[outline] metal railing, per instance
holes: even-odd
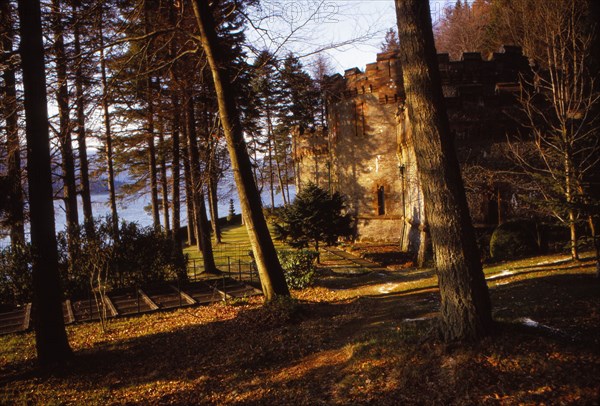
[[[257,269],[255,263],[251,260],[244,260],[238,256],[215,256],[215,263],[218,269],[224,273],[224,276],[246,283],[252,284],[259,281]],[[188,262],[188,275],[191,281],[195,281],[203,278],[204,266],[202,259],[193,259]]]

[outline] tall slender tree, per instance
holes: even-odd
[[[95,232],[91,198],[91,194],[89,176],[89,166],[87,150],[86,113],[86,105],[84,91],[84,62],[81,45],[82,27],[84,20],[84,15],[82,11],[80,0],[74,0],[72,3],[72,11],[76,19],[73,27],[74,55],[73,60],[75,67],[75,84],[77,136],[78,153],[79,157],[80,189],[80,194],[82,198],[85,230],[88,236],[92,236]]]
[[[8,60],[2,76],[4,82],[2,98],[3,103],[3,114],[6,125],[8,173],[8,217],[7,222],[10,228],[11,247],[18,250],[25,242],[23,192],[21,181],[21,156],[18,127],[18,107],[16,87],[15,66],[14,61]],[[0,0],[0,28],[3,34],[1,40],[1,46],[5,56],[13,53],[14,26],[13,13],[9,0]]]
[[[177,82],[177,63],[175,60],[170,66],[168,70],[169,79],[168,84],[171,102],[171,154],[172,158],[171,173],[172,203],[172,237],[178,250],[182,250],[182,242],[180,236],[180,211],[181,207],[180,198],[180,186],[181,180],[180,176],[181,168],[181,152],[180,148],[181,120],[179,94],[179,90]],[[178,23],[175,0],[171,0],[168,11],[169,25],[174,27]],[[172,38],[169,47],[169,55],[171,60],[175,59],[178,45],[174,37]]]
[[[154,229],[158,231],[160,227],[159,205],[158,198],[158,182],[155,137],[153,76],[150,72],[145,72],[145,91],[146,107],[145,111],[146,119],[146,133],[148,164],[148,171],[150,179],[151,209]],[[157,11],[152,9],[153,3],[149,0],[144,0],[144,35],[149,36],[153,30],[151,16]],[[147,44],[147,48],[144,54],[144,69],[148,70],[152,61],[150,60],[151,50],[150,44]]]
[[[20,46],[23,77],[27,148],[27,165],[29,192],[31,238],[33,254],[32,272],[33,282],[33,310],[38,362],[42,365],[47,365],[64,362],[72,353],[68,342],[63,319],[54,214],[49,141],[49,133],[43,41],[40,2],[31,0],[19,0],[18,4],[21,42]]]
[[[192,95],[188,95],[186,112],[187,122],[187,144],[190,167],[191,188],[193,203],[193,210],[196,228],[196,237],[199,250],[202,254],[205,272],[215,273],[217,269],[214,260],[210,233],[210,229],[206,212],[205,200],[203,191],[204,187],[200,166],[197,136],[196,135],[196,125],[194,103]]]
[[[201,43],[210,66],[218,102],[221,120],[226,140],[244,219],[251,243],[266,301],[271,301],[278,296],[289,296],[289,290],[263,214],[261,201],[254,179],[251,165],[243,135],[235,93],[231,83],[231,75],[225,51],[221,46],[217,34],[213,15],[208,3],[200,0],[192,0],[194,12],[201,36]]]
[[[425,211],[429,222],[441,297],[441,332],[446,340],[476,340],[489,333],[492,326],[491,305],[468,208],[458,162],[453,148],[448,119],[445,109],[436,52],[434,43],[429,3],[418,0],[395,0],[400,46],[399,54],[402,66],[406,100],[406,114],[414,135],[414,146],[417,158],[417,166],[425,200]]]
[[[67,72],[68,63],[65,46],[65,23],[63,19],[62,4],[60,0],[52,0],[52,24],[54,44],[53,49],[54,53],[57,85],[56,100],[58,108],[59,120],[59,132],[58,137],[60,148],[62,176],[63,180],[63,198],[65,206],[66,218],[67,239],[70,273],[75,254],[78,229],[78,211],[75,168],[72,141],[72,128],[70,114],[70,102]]]
[[[100,17],[98,20],[98,29],[100,45],[99,47],[100,57],[100,66],[102,93],[101,100],[104,128],[104,138],[103,136],[107,173],[107,183],[109,194],[109,201],[111,216],[112,239],[117,245],[120,239],[119,232],[119,219],[116,198],[115,175],[113,153],[113,135],[110,108],[110,96],[107,72],[107,65],[104,44],[104,31],[103,27],[105,20],[105,9],[102,5],[100,8]]]

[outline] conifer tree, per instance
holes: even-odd
[[[350,237],[353,232],[351,215],[347,213],[343,196],[337,192],[331,193],[313,184],[309,184],[297,194],[293,203],[283,208],[276,224],[276,232],[279,238],[286,241],[293,247],[304,248],[312,244],[318,252],[321,241],[329,246],[335,244],[339,237]]]

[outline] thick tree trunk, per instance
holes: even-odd
[[[414,146],[417,158],[417,165],[425,199],[425,209],[432,240],[441,297],[441,332],[446,340],[474,340],[486,335],[492,327],[491,307],[488,290],[484,277],[474,233],[469,214],[458,162],[452,145],[448,120],[445,109],[432,30],[429,2],[420,0],[395,0],[400,42],[400,60],[402,65],[408,117],[415,137]]]
[[[31,237],[33,256],[32,268],[33,288],[33,314],[38,362],[42,365],[61,363],[72,356],[66,334],[63,318],[54,215],[49,140],[49,131],[43,46],[40,5],[39,1],[21,0],[18,3],[20,22],[21,49],[26,127]]]
[[[100,50],[100,60],[102,91],[102,97],[101,101],[104,121],[104,141],[107,169],[107,181],[109,193],[109,201],[111,212],[111,216],[112,236],[114,244],[118,244],[120,239],[119,234],[119,219],[116,200],[116,194],[113,155],[112,138],[112,131],[109,107],[109,97],[106,70],[106,63],[104,51],[102,23],[103,23],[103,16],[99,24]]]
[[[196,235],[198,248],[202,253],[205,272],[215,273],[217,270],[214,260],[210,232],[210,227],[207,216],[204,198],[202,176],[200,169],[200,164],[195,125],[195,118],[193,101],[193,97],[189,95],[186,100],[187,104],[187,142],[190,167],[191,184],[196,228]]]
[[[8,222],[10,229],[11,248],[18,249],[25,244],[23,192],[21,181],[21,166],[20,147],[18,131],[18,110],[15,71],[11,63],[3,71],[4,88],[3,101],[3,113],[6,124],[8,180]],[[6,0],[0,0],[0,28],[3,32],[2,39],[2,52],[9,53],[13,51],[14,27],[10,2]]]
[[[56,98],[59,114],[59,142],[62,162],[61,166],[64,185],[63,190],[63,197],[65,205],[66,217],[68,252],[69,250],[69,268],[71,268],[75,251],[75,240],[77,239],[78,217],[77,195],[75,169],[72,145],[70,115],[69,96],[69,92],[67,80],[67,61],[65,53],[64,40],[63,25],[60,0],[53,0],[52,3],[54,9],[52,13],[52,22],[54,34],[54,48],[56,63],[57,94]]]
[[[88,236],[92,236],[95,234],[89,178],[89,167],[87,154],[85,106],[83,84],[84,79],[83,75],[80,38],[80,23],[76,21],[74,29],[75,73],[76,97],[77,127],[77,135],[80,169],[80,193],[82,198],[85,230]],[[81,1],[74,1],[72,5],[74,15],[77,15],[77,11]]]
[[[219,44],[214,22],[208,2],[193,0],[193,5],[196,18],[201,34],[202,45],[210,65],[218,101],[221,122],[223,127],[242,210],[243,219],[248,231],[249,237],[251,243],[266,301],[271,301],[278,296],[289,296],[289,290],[270,235],[262,210],[261,200],[253,177],[252,168],[243,136],[240,120],[228,69],[228,62]]]

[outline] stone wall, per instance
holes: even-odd
[[[397,242],[407,251],[417,252],[426,226],[421,188],[419,182],[413,145],[414,139],[410,125],[404,113],[404,95],[401,67],[395,52],[377,54],[377,61],[367,65],[364,72],[356,68],[346,70],[344,76],[336,75],[330,79],[330,90],[328,100],[328,128],[296,134],[294,138],[295,157],[298,188],[310,181],[347,195],[349,208],[357,217],[356,237],[360,240]],[[496,142],[502,142],[506,129],[516,124],[507,117],[506,110],[515,106],[515,93],[519,93],[519,74],[528,71],[527,60],[517,47],[504,47],[504,52],[494,54],[490,60],[484,61],[478,53],[465,53],[460,61],[450,61],[446,54],[438,55],[448,113],[459,157],[463,163],[480,160]]]

